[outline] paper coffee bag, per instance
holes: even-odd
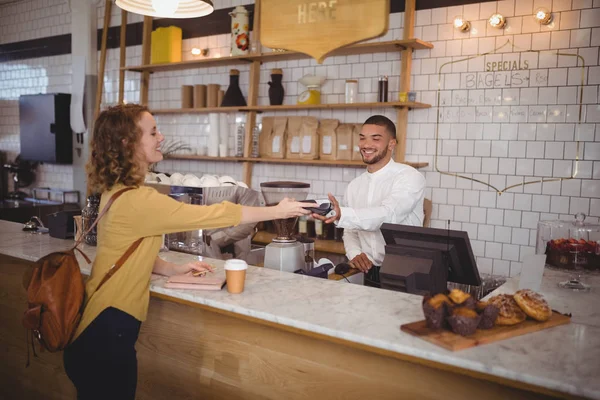
[[[264,117],[262,120],[262,129],[259,135],[259,156],[262,158],[271,158],[270,151],[271,136],[274,122],[274,117]]]
[[[360,135],[362,127],[362,124],[353,124],[352,145],[352,160],[358,161],[362,161],[362,158],[360,153],[359,144]]]
[[[274,117],[273,129],[271,134],[270,153],[270,158],[285,158],[286,154],[286,135],[287,117]]]
[[[301,139],[300,132],[302,124],[303,117],[299,116],[292,116],[288,117],[286,138],[287,144],[287,151],[286,158],[291,159],[299,159],[301,151]]]
[[[336,129],[339,124],[339,120],[335,119],[325,119],[320,121],[318,129],[318,135],[320,142],[320,159],[325,160],[335,160],[337,155],[337,140]]]
[[[300,133],[301,138],[300,142],[301,146],[300,153],[300,159],[318,159],[319,155],[319,148],[318,125],[318,119],[314,117],[303,117],[302,122]]]
[[[336,159],[339,160],[349,161],[352,160],[353,135],[354,131],[354,124],[343,123],[338,126],[336,130],[336,138],[337,144]]]

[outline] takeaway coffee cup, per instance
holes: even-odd
[[[246,271],[248,267],[247,263],[243,260],[237,259],[231,259],[226,261],[224,267],[226,274],[227,289],[229,293],[236,294],[243,292],[244,288],[245,281],[246,275]]]

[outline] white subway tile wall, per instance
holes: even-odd
[[[598,2],[574,0],[504,0],[500,1],[417,11],[415,37],[434,42],[434,50],[415,50],[411,86],[417,93],[417,100],[433,104],[431,110],[410,110],[406,160],[429,162],[430,166],[421,170],[427,179],[426,197],[433,199],[432,227],[458,229],[468,231],[480,271],[511,277],[521,272],[524,257],[534,252],[536,226],[540,219],[570,218],[576,211],[589,214],[588,221],[597,223],[600,216],[600,109],[598,105],[600,78],[598,47],[600,43],[600,10]],[[309,59],[265,63],[261,68],[258,104],[267,105],[270,68],[282,68],[286,104],[293,104],[304,88],[297,80],[307,73],[328,76],[322,90],[323,103],[343,103],[345,79],[359,79],[358,101],[370,102],[376,99],[378,75],[388,75],[391,101],[398,98],[400,53],[387,53],[330,57],[321,65]],[[18,96],[22,94],[70,91],[71,56],[59,56],[0,64],[0,150],[18,154]],[[0,8],[0,44],[70,32],[70,10],[63,0],[30,0]],[[348,182],[365,171],[360,168],[321,167],[298,165],[254,164],[252,186],[257,189],[262,181],[285,179],[310,182],[313,196],[323,197],[329,192],[342,198]],[[216,83],[226,90],[229,80],[229,67],[213,67],[194,70],[153,73],[150,84],[149,107],[156,109],[181,107],[181,85]],[[158,114],[158,126],[168,139],[183,141],[196,153],[207,145],[208,116],[204,115]],[[159,163],[158,169],[170,172],[229,175],[242,180],[242,169],[238,163],[168,160]],[[348,122],[361,122],[377,112],[395,120],[395,111],[376,108],[355,110],[295,111],[285,115],[311,115]],[[194,59],[191,48],[209,48],[209,58],[229,55],[229,34],[183,40],[183,60]],[[118,49],[108,51],[105,81],[104,107],[115,103],[118,95]],[[68,187],[72,180],[72,168],[43,165],[36,185]],[[139,73],[126,73],[125,101],[139,102]],[[377,41],[403,38],[403,13],[391,14],[389,32]],[[554,12],[551,24],[542,27],[532,20],[533,9],[542,5]],[[501,12],[508,20],[504,30],[490,28],[486,21],[493,12]],[[455,17],[461,15],[473,25],[469,33],[459,33],[451,27]],[[127,65],[138,65],[141,61],[141,46],[127,48]],[[248,94],[248,66],[239,64],[241,92]],[[235,115],[230,115],[229,153],[234,149]],[[245,4],[243,0],[222,0],[217,5],[218,9]],[[110,26],[120,25],[120,9],[113,7]],[[491,187],[462,177],[489,183],[499,190],[526,182],[499,195]],[[98,6],[98,28],[103,27],[103,6]],[[143,18],[130,14],[129,22],[141,22]],[[576,178],[559,181],[554,178],[569,177],[577,171]],[[529,184],[542,178],[547,182]],[[435,163],[436,146],[439,157]]]

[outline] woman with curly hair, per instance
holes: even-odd
[[[150,165],[163,159],[159,146],[164,138],[158,130],[154,119],[146,107],[133,104],[114,106],[102,112],[95,123],[91,146],[91,155],[87,167],[89,184],[93,192],[101,193],[100,210],[104,207],[113,194],[127,187],[135,188],[122,194],[98,224],[98,245],[91,275],[86,284],[86,302],[82,318],[72,342],[64,352],[64,363],[67,374],[76,387],[79,399],[134,399],[137,381],[137,361],[135,347],[141,323],[146,318],[149,301],[150,276],[152,272],[167,276],[185,273],[191,270],[209,270],[209,265],[201,262],[178,265],[167,262],[158,257],[163,234],[190,230],[219,228],[274,219],[294,217],[307,214],[301,203],[286,199],[271,207],[247,207],[226,202],[209,206],[201,206],[184,204],[143,185],[145,174]],[[107,272],[131,245],[142,237],[142,242],[125,263],[96,293],[96,289]]]

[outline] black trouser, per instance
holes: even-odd
[[[141,322],[130,315],[115,308],[110,307],[103,311],[64,352],[64,365],[66,373],[77,389],[77,400],[131,400],[135,399],[137,380],[137,360],[135,346],[138,336]]]
[[[379,288],[381,287],[380,280],[379,271],[380,273],[380,266],[373,266],[365,275],[364,281],[364,285],[367,286],[375,287]]]

